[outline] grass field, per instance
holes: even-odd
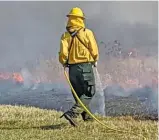
[[[59,118],[62,112],[58,112],[53,110],[44,110],[32,107],[13,106],[5,105],[0,105],[0,140],[141,140],[144,138],[136,136],[138,134],[144,135],[148,140],[157,140],[157,122],[149,120],[134,120],[131,116],[113,117],[100,117],[98,116],[101,121],[110,127],[112,127],[121,130],[126,130],[135,133],[136,135],[131,134],[127,133],[126,134],[122,134],[118,132],[108,133],[107,134],[108,130],[103,127],[96,122],[83,122],[80,117],[78,120],[77,119],[79,126],[76,128],[71,127],[65,119],[61,119]]]

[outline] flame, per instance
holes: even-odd
[[[10,79],[10,75],[11,77],[10,73],[0,73],[0,79],[6,80]]]
[[[2,72],[4,73],[0,72],[0,80],[13,80],[17,82],[22,83],[24,80],[21,74],[20,73],[16,73]]]
[[[125,82],[128,84],[130,84],[134,85],[138,84],[138,79],[129,79]]]
[[[18,83],[23,83],[24,82],[24,78],[23,77],[20,73],[16,72],[12,73],[6,72],[0,72],[0,80],[12,80]],[[32,78],[33,83],[37,83],[36,84],[43,82],[48,82],[49,81],[46,77],[40,76],[40,77],[33,79]]]
[[[17,82],[22,83],[24,80],[22,76],[20,75],[22,74],[17,73],[13,73],[13,79]]]

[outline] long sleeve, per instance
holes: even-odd
[[[68,56],[68,43],[66,39],[65,40],[64,35],[62,35],[60,43],[60,47],[59,58],[59,62],[63,65],[67,62]]]
[[[94,61],[98,61],[99,57],[98,45],[97,44],[96,40],[92,31],[89,31],[88,37],[89,39],[89,47],[90,53],[91,53],[94,60]]]

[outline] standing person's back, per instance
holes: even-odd
[[[67,17],[68,17],[67,32],[64,33],[61,38],[61,45],[59,55],[59,60],[61,64],[65,67],[68,66],[69,68],[69,77],[72,85],[77,94],[80,99],[85,105],[88,109],[88,106],[91,100],[95,93],[95,80],[92,65],[96,66],[97,65],[97,61],[99,57],[98,51],[98,47],[93,33],[91,30],[85,28],[84,21],[85,18],[83,13],[81,9],[76,7],[77,8],[73,8]],[[62,115],[71,123],[71,124],[75,126],[76,124],[73,118],[75,118],[79,115],[81,114],[83,118],[83,120],[87,121],[88,120],[92,120],[89,115],[85,112],[75,98],[76,102],[75,105],[69,110]]]

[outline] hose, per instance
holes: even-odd
[[[95,120],[100,124],[106,128],[107,129],[111,130],[112,132],[116,132],[114,131],[122,133],[127,133],[135,135],[137,134],[132,132],[119,130],[108,126],[96,118],[87,108],[82,102],[78,96],[71,83],[69,79],[68,75],[66,71],[66,67],[64,67],[64,74],[70,87],[72,91],[72,92],[77,100],[86,112]],[[146,140],[146,137],[142,136],[144,135],[139,135],[137,136],[144,138],[142,139]]]

